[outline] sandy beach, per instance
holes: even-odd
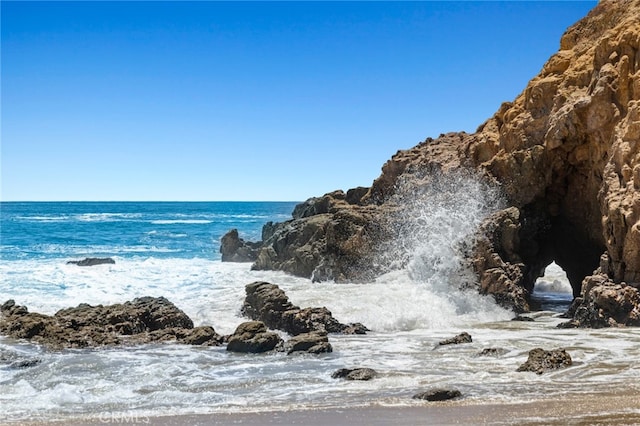
[[[476,425],[481,424],[506,425],[640,425],[640,391],[619,394],[587,394],[579,397],[574,395],[564,400],[542,400],[529,403],[503,403],[489,404],[469,403],[464,400],[436,403],[429,403],[413,406],[380,406],[300,410],[250,413],[222,413],[164,416],[125,415],[104,413],[90,417],[50,421],[12,422],[1,424],[29,426],[128,424],[167,426],[228,425],[420,425]]]

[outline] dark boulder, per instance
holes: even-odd
[[[488,356],[497,357],[505,354],[509,351],[503,348],[485,348],[480,352],[475,355],[479,357]]]
[[[343,368],[332,373],[331,377],[335,379],[339,378],[343,378],[347,380],[352,380],[367,381],[372,379],[377,376],[377,372],[370,368],[357,368],[353,369]]]
[[[86,258],[81,260],[75,261],[68,261],[67,264],[74,264],[78,266],[92,266],[104,264],[115,264],[115,261],[111,258]]]
[[[572,365],[572,360],[569,354],[563,349],[557,349],[549,351],[539,348],[535,348],[530,351],[526,362],[519,367],[516,371],[521,372],[534,372],[538,374],[567,367]]]
[[[447,389],[437,388],[416,394],[411,398],[418,399],[430,401],[441,401],[453,399],[457,398],[462,396],[461,391],[454,389]]]
[[[20,369],[32,367],[41,363],[43,361],[38,358],[29,357],[14,351],[8,350],[0,347],[0,368]]]
[[[160,341],[175,341],[182,343],[205,345],[220,345],[223,339],[210,327],[199,327],[194,329],[193,322],[186,314],[165,298],[142,297],[122,304],[92,306],[87,304],[81,304],[77,307],[60,310],[52,316],[35,313],[29,313],[26,307],[17,305],[13,300],[8,301],[0,307],[0,333],[16,338],[32,340],[54,349],[139,344]]]
[[[275,349],[282,341],[279,335],[273,332],[269,332],[265,324],[259,321],[253,321],[249,322],[245,322],[239,325],[233,334],[228,338],[227,351],[247,353],[258,353],[267,352]]]
[[[221,238],[220,253],[221,253],[223,262],[254,262],[257,258],[261,246],[261,242],[249,242],[240,238],[237,229],[232,229]]]
[[[317,331],[322,331],[332,333],[340,333],[347,327],[340,323],[334,318],[329,310],[325,307],[319,308],[308,308],[286,311],[283,315],[284,329],[290,334],[295,335]]]
[[[313,354],[326,353],[332,352],[332,347],[328,340],[327,333],[315,331],[315,332],[300,334],[293,337],[285,343],[284,347],[288,354],[296,353],[300,352]]]
[[[441,346],[455,344],[472,343],[472,339],[471,335],[466,332],[462,332],[462,333],[458,335],[453,337],[439,342],[438,345]]]
[[[512,321],[525,322],[533,322],[535,321],[532,317],[520,315],[515,316],[517,317],[512,318],[511,322]]]
[[[293,335],[318,331],[330,333],[357,334],[364,334],[369,330],[360,323],[350,324],[343,324],[336,320],[326,307],[301,309],[290,302],[284,291],[274,284],[263,282],[255,282],[245,286],[246,296],[242,309],[242,313],[253,320],[262,321],[270,328],[282,330]]]
[[[350,323],[345,325],[347,326],[343,328],[342,327],[341,334],[352,335],[362,335],[366,334],[367,331],[370,331],[367,327],[360,323]]]
[[[184,336],[179,339],[181,343],[189,345],[206,346],[220,346],[223,342],[223,336],[219,335],[212,326],[201,326],[190,329],[183,329],[187,331]]]

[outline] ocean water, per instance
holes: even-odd
[[[399,230],[395,256],[400,266],[373,282],[364,284],[315,283],[278,272],[250,271],[250,264],[221,263],[218,240],[229,228],[238,228],[243,238],[258,239],[264,222],[288,220],[295,203],[2,203],[0,219],[0,303],[10,298],[34,311],[50,314],[78,303],[103,304],[118,303],[142,296],[166,296],[200,325],[212,325],[220,334],[230,334],[243,319],[240,314],[245,285],[260,279],[281,285],[295,305],[328,307],[341,322],[361,322],[373,331],[363,336],[329,336],[335,352],[316,356],[279,354],[228,354],[224,347],[204,348],[167,343],[125,348],[49,351],[33,344],[0,336],[0,353],[42,360],[32,367],[20,368],[0,363],[0,423],[88,417],[94,419],[141,419],[154,415],[258,411],[330,407],[421,404],[410,398],[414,393],[435,386],[454,386],[462,391],[468,404],[555,399],[589,393],[640,392],[640,331],[636,329],[568,330],[554,328],[562,320],[556,315],[570,300],[570,289],[561,269],[552,264],[536,286],[536,297],[550,301],[547,309],[531,314],[536,322],[512,322],[513,315],[497,306],[490,298],[456,288],[456,281],[469,276],[460,265],[459,250],[481,219],[498,205],[487,200],[484,188],[467,181],[463,195],[446,186],[429,195],[422,206],[417,198]],[[573,367],[540,376],[515,371],[534,347],[567,348],[574,361]],[[347,382],[330,378],[333,371],[340,368],[371,367],[381,375],[371,382]],[[90,256],[111,256],[116,264],[80,268],[65,262]],[[466,330],[474,337],[472,344],[436,348],[439,341]],[[507,352],[499,357],[477,357],[477,353],[488,347],[502,347]],[[624,411],[640,415],[640,404]],[[468,224],[442,218],[467,218]],[[393,251],[385,246],[385,262]]]

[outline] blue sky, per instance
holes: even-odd
[[[383,163],[397,151],[448,131],[473,131],[497,110],[501,102],[514,99],[558,47],[561,33],[595,6],[596,1],[564,2],[312,2],[136,2],[1,2],[2,78],[1,200],[81,200],[301,200],[337,189],[371,185]]]

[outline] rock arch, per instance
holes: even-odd
[[[510,242],[492,240],[493,255],[499,255],[504,265],[496,266],[507,272],[513,265],[520,269],[520,274],[512,274],[508,284],[531,291],[536,279],[553,260],[566,271],[576,297],[582,295],[582,281],[599,267],[601,254],[607,252],[610,260],[598,271],[613,281],[640,282],[640,117],[640,2],[634,1],[602,1],[582,20],[567,30],[561,41],[561,50],[553,56],[514,102],[504,104],[496,114],[481,126],[464,149],[471,167],[481,168],[502,185],[511,205],[518,209],[517,238]],[[487,281],[486,272],[481,266],[477,271]],[[503,245],[512,247],[511,254],[504,250]]]
[[[611,307],[619,300],[635,300],[623,314],[607,314],[593,322],[599,324],[640,322],[640,215],[640,0],[602,0],[587,16],[568,29],[560,41],[560,50],[554,54],[515,100],[503,103],[496,113],[473,133],[447,133],[435,139],[429,138],[413,148],[396,153],[382,168],[382,173],[368,190],[361,188],[346,195],[336,192],[304,205],[289,223],[267,226],[255,269],[280,269],[304,276],[341,281],[358,281],[371,278],[378,272],[366,258],[378,238],[385,213],[394,208],[388,201],[393,195],[397,183],[414,180],[416,185],[423,185],[416,170],[436,171],[442,173],[462,168],[474,170],[502,187],[508,207],[493,214],[483,223],[468,259],[477,275],[481,292],[491,294],[501,303],[518,311],[528,311],[528,295],[547,265],[554,261],[566,271],[576,297],[585,301],[606,300]],[[601,315],[603,307],[592,305],[589,315]]]

